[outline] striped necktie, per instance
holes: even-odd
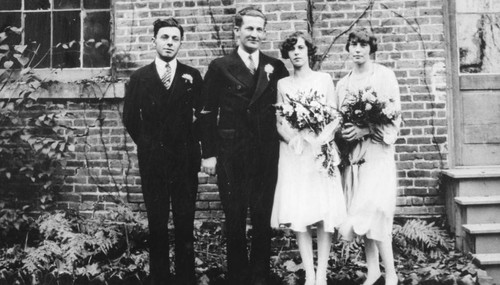
[[[170,88],[171,84],[172,71],[171,67],[168,62],[166,65],[166,70],[161,79],[163,83],[167,90]]]
[[[249,63],[248,67],[252,75],[254,75],[256,70],[255,62],[254,61],[251,55],[249,55]]]

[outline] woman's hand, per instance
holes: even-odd
[[[297,135],[290,139],[290,140],[288,143],[288,145],[293,152],[298,155],[302,154],[303,151],[305,146],[305,142],[302,136],[301,135]]]
[[[369,134],[370,134],[370,128],[361,128],[351,123],[346,123],[343,128],[341,132],[342,136],[345,140],[350,142],[353,141],[358,140]]]
[[[305,141],[309,143],[311,145],[320,145],[322,144],[321,139],[317,134],[310,130],[302,130],[300,133]]]
[[[376,125],[371,124],[369,127],[370,133],[373,140],[377,142],[382,142],[384,138],[384,135],[381,128]]]

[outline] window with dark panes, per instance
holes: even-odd
[[[23,53],[31,58],[30,66],[37,68],[97,68],[110,66],[110,33],[111,17],[110,0],[0,0],[0,33],[8,33],[8,41],[1,44],[25,46]],[[14,33],[14,30],[23,32]]]

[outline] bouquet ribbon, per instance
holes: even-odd
[[[367,148],[367,143],[358,142],[349,156],[350,165],[345,169],[344,181],[345,183],[345,196],[347,203],[347,209],[350,209],[352,199],[355,192],[358,188],[359,184],[359,169],[361,165],[365,162],[364,158]]]

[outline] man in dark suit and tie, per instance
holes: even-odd
[[[259,51],[261,42],[265,36],[266,18],[260,10],[250,7],[236,13],[234,32],[238,41],[238,47],[232,54],[214,60],[210,64],[204,80],[203,95],[205,101],[202,120],[202,171],[211,174],[217,174],[219,191],[225,216],[227,241],[229,285],[259,284],[267,284],[269,272],[271,231],[270,220],[276,183],[279,152],[279,138],[276,128],[275,105],[277,94],[277,81],[289,74],[281,60],[267,56]],[[250,258],[248,256],[246,238],[246,221],[248,208],[250,208],[250,216],[253,229]]]
[[[176,284],[191,285],[196,284],[194,267],[193,226],[198,179],[197,174],[200,168],[200,152],[198,128],[196,118],[201,108],[200,93],[201,95],[202,79],[200,73],[195,69],[177,61],[176,56],[179,50],[183,36],[183,29],[174,18],[154,21],[154,35],[152,41],[157,53],[156,59],[150,64],[137,70],[132,74],[126,90],[123,114],[123,122],[132,139],[136,143],[143,196],[146,207],[149,226],[150,266],[150,284],[155,285]],[[171,283],[169,275],[169,243],[168,226],[170,203],[172,201],[175,241],[175,249],[176,283]]]

